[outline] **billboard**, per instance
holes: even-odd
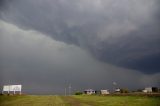
[[[22,87],[22,85],[4,85],[3,87],[3,91],[21,91]]]

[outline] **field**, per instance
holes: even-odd
[[[156,97],[140,96],[93,96],[95,95],[89,96],[85,95],[77,96],[65,96],[47,95],[31,95],[13,96],[9,96],[5,95],[1,96],[0,97],[0,106],[160,106],[160,97]]]

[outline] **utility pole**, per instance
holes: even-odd
[[[66,95],[66,89],[65,87],[64,91],[65,97]]]
[[[69,95],[71,95],[71,83],[68,88],[69,92]]]

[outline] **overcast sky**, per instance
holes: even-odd
[[[149,86],[156,86],[160,87],[160,7],[160,0],[1,0],[0,3],[0,86],[7,84],[23,84],[23,91],[29,93],[51,93],[55,94],[63,93],[65,88],[67,88],[71,83],[72,91],[83,90],[88,88],[97,89],[113,89],[113,82],[117,82],[117,87],[133,89],[143,88]]]

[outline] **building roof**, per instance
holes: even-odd
[[[92,89],[85,89],[87,90],[83,90],[86,91],[96,91]]]

